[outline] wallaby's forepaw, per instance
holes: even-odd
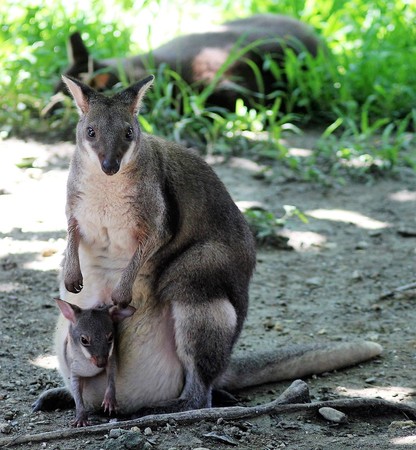
[[[116,286],[114,290],[112,292],[111,297],[114,305],[118,306],[121,308],[125,308],[131,303],[132,299],[132,295],[131,291],[128,291],[118,286]]]
[[[90,425],[90,422],[88,421],[88,417],[86,413],[87,412],[79,412],[81,413],[77,413],[75,418],[73,422],[71,423],[72,427],[85,427]]]
[[[117,410],[118,406],[114,395],[106,392],[102,405],[104,412],[108,412],[109,416],[110,415],[114,412],[114,414]]]
[[[78,293],[82,290],[83,286],[83,278],[81,272],[79,272],[74,276],[70,275],[66,275],[64,279],[65,288],[70,292],[73,293]]]

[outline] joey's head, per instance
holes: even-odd
[[[73,345],[80,350],[86,358],[99,368],[105,368],[114,349],[114,337],[115,329],[114,324],[121,321],[130,316],[135,312],[135,308],[130,306],[126,308],[122,309],[115,306],[105,305],[97,308],[89,309],[82,309],[77,306],[59,299],[55,299],[57,304],[65,318],[70,321],[70,325],[69,332]]]
[[[77,144],[80,150],[99,166],[106,175],[113,175],[130,162],[138,151],[140,140],[140,130],[137,116],[144,94],[153,82],[154,77],[150,76],[134,84],[128,88],[110,97],[96,91],[89,86],[74,78],[63,76],[62,78],[69,90],[74,100],[80,115],[80,119],[77,128]]]

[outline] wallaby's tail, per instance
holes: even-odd
[[[216,387],[232,391],[246,387],[272,382],[287,380],[292,380],[311,375],[342,368],[354,365],[380,355],[383,349],[379,344],[365,341],[358,342],[299,345],[278,350],[263,352],[254,352],[242,357],[233,357],[229,367],[222,377],[216,382]]]

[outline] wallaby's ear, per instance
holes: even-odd
[[[76,33],[71,34],[69,40],[67,48],[68,58],[71,65],[84,64],[88,62],[89,57],[89,53],[85,45],[79,32],[74,32]]]
[[[75,305],[69,303],[58,298],[53,299],[55,300],[62,313],[66,319],[73,323],[76,323],[76,315],[80,313],[82,309]]]
[[[125,308],[120,308],[117,306],[112,306],[109,311],[110,316],[113,322],[120,322],[126,318],[127,318],[133,315],[136,310],[137,309],[132,306],[128,306]]]
[[[89,101],[91,97],[95,94],[95,91],[85,84],[78,80],[74,78],[62,75],[62,79],[68,88],[75,102],[79,112],[81,115],[87,113],[89,109]]]
[[[121,92],[117,96],[120,100],[129,105],[132,114],[137,114],[139,110],[142,100],[146,92],[152,84],[154,80],[154,76],[150,75]]]

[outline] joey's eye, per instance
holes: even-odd
[[[114,338],[112,333],[111,333],[107,336],[107,340],[110,345],[112,343]]]
[[[132,127],[128,127],[125,134],[125,138],[128,140],[132,140],[133,138],[133,131]]]
[[[87,130],[88,137],[93,138],[95,138],[96,134],[93,128],[92,127],[88,127]]]
[[[80,341],[83,346],[88,346],[90,345],[90,341],[89,340],[86,336],[83,335],[80,337]]]

